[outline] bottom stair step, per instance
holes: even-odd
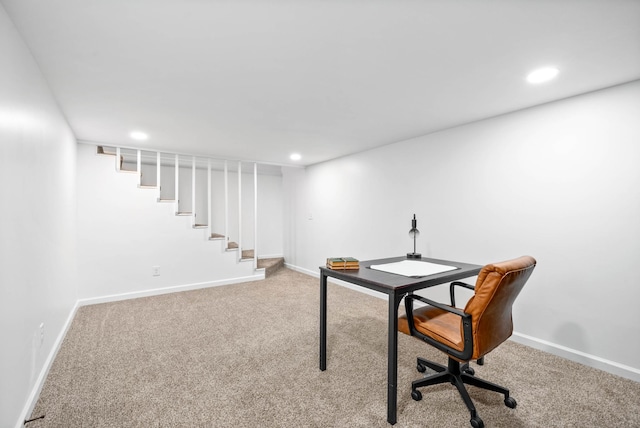
[[[265,277],[266,277],[274,273],[281,268],[284,267],[284,258],[280,257],[281,258],[276,258],[258,259],[257,268],[265,268]]]

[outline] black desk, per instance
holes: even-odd
[[[380,292],[388,295],[388,382],[387,419],[390,424],[396,424],[397,402],[397,343],[398,309],[401,299],[408,293],[420,289],[477,275],[482,266],[443,260],[424,258],[420,260],[434,263],[454,266],[458,269],[418,278],[402,276],[371,269],[368,266],[402,261],[407,257],[397,257],[360,262],[360,270],[350,271],[332,270],[325,267],[320,267],[320,370],[326,370],[327,305],[327,277],[331,277]]]

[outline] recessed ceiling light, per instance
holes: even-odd
[[[556,77],[559,73],[559,69],[555,67],[545,67],[532,71],[527,77],[527,81],[533,84],[542,83],[550,80]]]
[[[301,155],[297,153],[294,153],[290,155],[290,159],[294,161],[297,161],[301,159]]]
[[[148,135],[146,133],[138,131],[135,131],[130,133],[130,137],[135,140],[142,141],[146,140],[148,139]]]

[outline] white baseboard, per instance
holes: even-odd
[[[541,339],[516,332],[514,332],[510,340],[551,354],[595,368],[605,371],[609,373],[640,382],[640,369],[629,366],[589,354]],[[387,296],[381,293],[331,278],[331,282],[366,294],[381,298],[386,300]],[[319,271],[317,272],[288,264],[284,265],[293,270],[315,277],[319,278]]]
[[[233,284],[245,282],[261,280],[265,278],[264,270],[258,270],[257,274],[249,276],[217,281],[190,284],[143,291],[110,295],[93,298],[81,299],[77,300],[74,306],[71,310],[60,332],[57,337],[53,347],[46,359],[42,369],[20,415],[20,419],[16,423],[15,428],[22,428],[24,425],[24,420],[31,414],[34,409],[47,376],[54,360],[79,307],[89,305],[164,294]]]
[[[265,278],[264,270],[256,270],[256,274],[254,275],[230,279],[207,282],[188,284],[155,289],[145,290],[134,292],[123,293],[83,299],[78,300],[79,306],[83,306],[138,298],[172,293],[200,289],[246,282],[261,280]]]
[[[332,283],[366,294],[379,298],[387,300],[386,294],[382,293],[376,291],[354,285],[347,282],[343,281],[333,278],[328,278],[328,282]],[[303,268],[289,264],[285,262],[285,267],[286,267],[292,270],[318,278],[320,277],[319,271],[313,271]]]
[[[27,417],[33,411],[51,366],[56,356],[79,307],[87,305],[110,302],[157,295],[219,286],[264,279],[264,271],[256,275],[217,281],[182,285],[136,292],[118,294],[86,299],[79,299],[71,310],[50,352],[20,415],[20,419],[16,423],[15,428],[22,428]],[[540,339],[520,333],[514,332],[511,340],[561,357],[623,377],[640,382],[640,370],[635,368]],[[331,278],[331,282],[359,292],[383,299],[388,298],[384,294]],[[286,263],[286,268],[318,278],[320,273]]]
[[[609,360],[577,350],[520,333],[514,332],[510,340],[540,350],[544,351],[557,356],[614,374],[623,377],[640,382],[640,369],[629,366]]]
[[[295,271],[319,278],[319,272],[316,272],[290,264],[285,261],[284,265],[285,267]]]
[[[15,427],[20,428],[24,427],[24,422],[34,409],[52,364],[55,359],[68,330],[80,305],[76,301],[65,321],[63,327],[58,335],[50,352],[46,359],[42,368],[24,406],[19,419],[16,423]]]

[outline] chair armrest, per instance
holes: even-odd
[[[432,300],[415,294],[410,294],[405,297],[405,308],[410,334],[426,342],[449,355],[453,356],[461,360],[466,361],[470,360],[473,352],[473,341],[471,327],[471,315],[461,310]],[[413,312],[413,300],[418,300],[429,305],[456,315],[461,317],[463,328],[463,338],[464,346],[462,351],[450,347],[436,340],[417,331],[415,327]]]
[[[461,286],[463,287],[471,290],[475,290],[475,286],[463,282],[457,281],[450,283],[450,292],[451,306],[455,306],[455,286]]]
[[[429,305],[455,314],[461,317],[470,317],[470,315],[459,309],[448,305],[437,302],[419,295],[411,294],[405,297],[405,306],[407,301],[406,299],[413,300],[418,300]]]

